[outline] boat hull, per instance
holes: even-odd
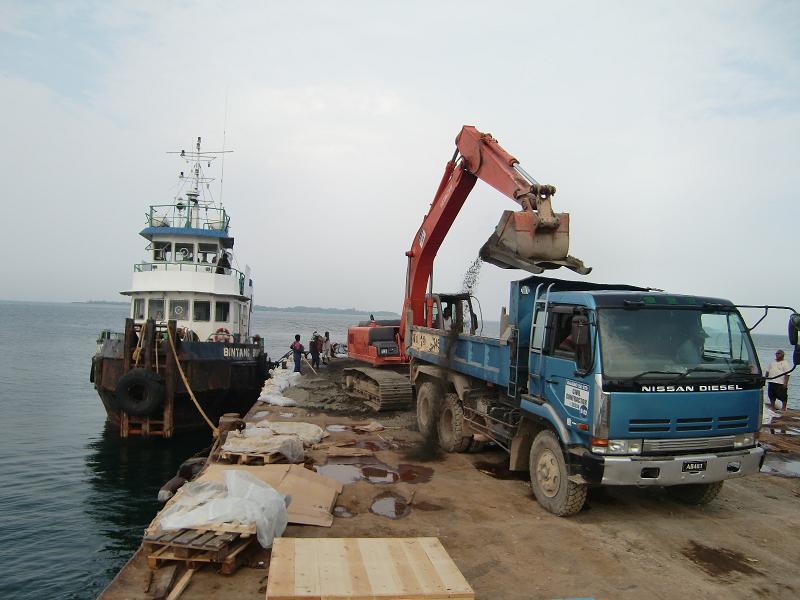
[[[138,434],[171,436],[175,434],[209,427],[192,399],[172,358],[170,349],[165,342],[158,352],[153,354],[146,367],[142,364],[138,365],[129,357],[126,362],[123,340],[105,340],[92,360],[91,378],[110,422],[119,427],[122,435],[126,436],[130,422],[141,424],[147,420],[147,426],[131,428]],[[215,427],[224,413],[245,414],[256,401],[268,375],[268,359],[259,345],[218,342],[180,342],[176,350],[181,368],[197,401]],[[121,398],[120,380],[134,369],[152,378],[165,390],[164,399],[160,406],[146,414],[129,414],[125,412]]]

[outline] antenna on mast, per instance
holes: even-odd
[[[225,102],[224,115],[223,134],[223,138],[222,157],[221,164],[220,183],[219,200],[221,206],[222,204],[222,200],[224,181],[224,165],[225,159],[226,137],[227,120],[228,98],[228,90],[226,86]]]

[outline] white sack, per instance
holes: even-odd
[[[261,428],[269,428],[273,433],[283,435],[294,435],[299,437],[305,446],[310,446],[319,443],[327,434],[318,426],[310,423],[302,422],[277,422],[265,420],[256,424]]]

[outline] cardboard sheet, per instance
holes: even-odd
[[[330,527],[333,521],[331,511],[342,488],[342,484],[334,479],[312,472],[301,465],[279,464],[258,466],[242,465],[229,465],[216,463],[208,466],[204,472],[198,477],[197,481],[211,481],[224,482],[223,471],[231,469],[244,470],[263,481],[269,484],[283,494],[292,496],[288,508],[289,523]]]

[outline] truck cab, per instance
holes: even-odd
[[[724,480],[758,472],[765,456],[756,435],[761,423],[763,377],[749,332],[737,308],[725,299],[673,294],[629,286],[605,285],[532,277],[512,283],[509,313],[499,338],[487,338],[468,333],[447,336],[440,332],[438,345],[431,343],[436,329],[412,327],[412,379],[417,389],[420,430],[434,431],[445,450],[467,450],[488,439],[509,451],[511,470],[530,470],[533,490],[539,502],[555,514],[566,515],[581,509],[589,485],[665,486],[683,501],[705,504],[718,494]]]

